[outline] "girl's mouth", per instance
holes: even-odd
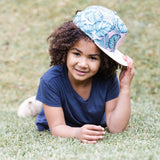
[[[84,71],[76,69],[75,70],[78,75],[84,75],[88,73],[87,71]]]

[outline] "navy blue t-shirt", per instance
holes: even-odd
[[[115,98],[118,97],[119,93],[119,84],[117,76],[112,76],[109,78],[105,80],[103,80],[99,78],[94,77],[92,84],[92,86],[89,98],[85,100],[73,89],[68,78],[68,74],[67,69],[65,65],[55,65],[55,66],[49,69],[41,78],[37,94],[36,99],[49,106],[54,107],[62,107],[64,113],[66,124],[73,127],[80,127],[84,125],[85,124],[91,124],[100,125],[104,127],[106,126],[105,109],[105,102],[106,102]],[[38,115],[36,119],[36,124],[38,128],[39,132],[45,129],[49,129],[47,121],[44,112],[43,108],[42,110]]]

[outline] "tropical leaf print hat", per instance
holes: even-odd
[[[111,10],[101,6],[91,6],[82,11],[78,12],[73,21],[76,25],[78,27],[93,40],[96,45],[105,53],[114,60],[120,64],[124,66],[128,66],[126,62],[123,58],[123,54],[118,50],[117,49],[125,37],[125,36],[127,32],[127,28],[123,22],[117,14],[117,13]]]

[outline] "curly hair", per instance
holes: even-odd
[[[94,41],[89,37],[75,25],[72,21],[67,21],[69,22],[66,22],[62,25],[55,31],[49,36],[47,40],[48,40],[50,44],[49,48],[49,52],[51,60],[50,62],[50,66],[66,64],[67,54],[70,49],[81,39],[83,39],[87,41]],[[101,57],[101,64],[99,70],[96,75],[97,76],[102,78],[103,79],[107,78],[112,75],[115,74],[117,69],[122,67],[121,66],[121,65],[116,62],[109,57],[103,52],[100,49]]]

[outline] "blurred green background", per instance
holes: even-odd
[[[41,76],[49,67],[48,42],[47,44],[46,39],[52,31],[64,22],[73,18],[76,10],[85,8],[90,5],[102,5],[116,11],[126,24],[128,28],[128,34],[124,42],[120,48],[120,50],[134,59],[136,72],[132,85],[132,99],[135,101],[139,99],[155,101],[159,103],[160,89],[160,27],[160,10],[159,8],[160,4],[159,0],[150,1],[146,0],[139,1],[139,0],[130,1],[116,0],[105,0],[101,1],[91,0],[86,1],[82,0],[73,1],[69,0],[60,1],[52,0],[37,0],[33,1],[29,0],[1,0],[0,5],[1,6],[0,13],[0,89],[0,97],[2,106],[8,106],[8,103],[17,108],[18,103],[27,97],[36,94],[38,83]]]
[[[139,1],[139,0],[128,1],[120,0],[79,0],[75,1],[67,0],[62,1],[54,0],[37,0],[33,1],[29,0],[1,0],[0,3],[0,92],[1,107],[17,107],[18,104],[26,98],[36,94],[40,76],[49,68],[48,42],[47,44],[46,39],[52,31],[64,22],[73,18],[76,10],[81,9],[81,10],[90,5],[102,5],[116,11],[128,27],[128,33],[126,39],[119,49],[134,59],[136,72],[133,80],[131,98],[135,101],[140,100],[151,100],[157,103],[160,103],[160,80],[159,82],[160,74],[160,8],[159,10],[160,0],[154,0],[150,1],[146,0]]]

